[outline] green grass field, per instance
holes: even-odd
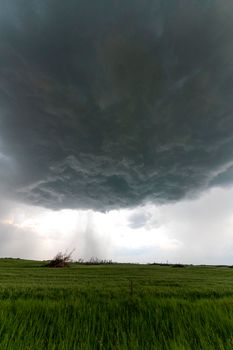
[[[225,267],[202,267],[188,266],[184,268],[175,268],[170,266],[148,265],[106,265],[90,266],[74,264],[69,268],[61,269],[53,269],[41,267],[41,262],[28,261],[13,259],[0,259],[0,349],[4,350],[11,349],[19,350],[70,349],[116,349],[182,349],[186,350],[193,349],[233,349],[233,269]]]

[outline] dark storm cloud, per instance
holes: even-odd
[[[179,199],[192,192],[216,185],[232,181],[233,139],[233,34],[233,5],[228,1],[204,1],[122,0],[108,0],[96,1],[78,0],[62,1],[2,0],[0,6],[0,169],[1,185],[9,195],[30,203],[55,208],[69,207],[92,208],[100,210],[135,205],[147,200],[162,202]]]

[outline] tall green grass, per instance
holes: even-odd
[[[175,268],[169,267],[137,265],[83,266],[74,264],[71,268],[61,269],[40,268],[40,262],[0,260],[0,349],[34,350],[51,349],[58,350],[67,349],[133,349],[194,349],[233,349],[233,270],[228,268],[198,267]]]

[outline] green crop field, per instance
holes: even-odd
[[[108,350],[119,349],[182,349],[186,350],[193,349],[233,349],[233,269],[226,267],[205,267],[187,266],[183,268],[169,266],[149,265],[126,265],[122,264],[89,266],[85,265],[73,264],[70,268],[56,269],[41,267],[42,262],[28,261],[13,259],[0,259],[0,349],[30,350],[61,349],[104,349]]]

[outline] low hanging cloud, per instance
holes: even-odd
[[[33,0],[25,0],[23,4],[16,0],[1,0],[0,8],[0,190],[5,196],[28,203],[56,209],[63,208],[90,208],[102,211],[120,207],[135,206],[147,201],[162,203],[179,200],[210,187],[232,183],[233,151],[233,6],[228,0],[216,1],[177,0],[173,1],[154,0],[150,1],[120,1],[106,0],[99,2],[83,0],[65,2],[60,0],[46,2]]]

